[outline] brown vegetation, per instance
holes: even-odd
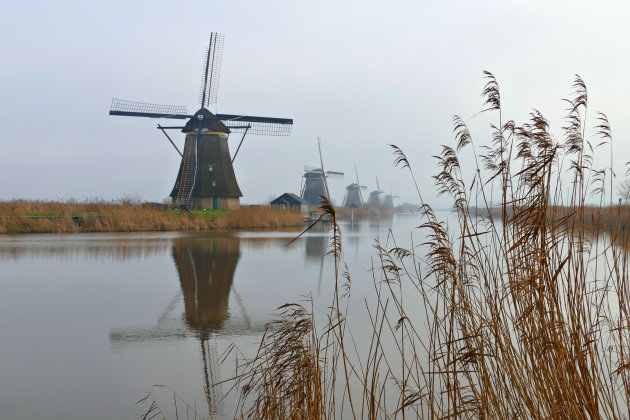
[[[613,227],[627,230],[630,226],[630,205],[626,204],[618,204],[616,205],[597,206],[595,205],[585,205],[583,209],[584,216],[582,222],[589,230],[596,231],[605,228]],[[502,220],[504,210],[500,207],[492,207],[488,209],[482,208],[471,208],[470,211],[474,217],[486,217],[490,216],[498,220]],[[573,210],[571,207],[550,205],[547,211],[547,220],[549,223],[560,216],[568,216]],[[505,212],[508,218],[512,217],[515,213],[514,206],[508,206]],[[575,220],[567,217],[566,221]]]
[[[598,113],[596,132],[600,146],[590,145],[583,120],[587,110],[586,87],[578,76],[575,81],[562,143],[555,141],[543,116],[534,110],[529,121],[520,126],[502,119],[498,82],[486,72],[487,83],[483,93],[488,112],[496,116],[488,148],[480,156],[463,118],[454,117],[456,147],[442,146],[435,183],[440,193],[453,198],[456,222],[440,220],[429,205],[422,204],[420,226],[426,242],[401,248],[391,236],[384,243],[376,239],[377,261],[372,269],[376,297],[373,305],[366,302],[366,317],[373,333],[367,346],[357,346],[347,317],[351,284],[351,274],[343,269],[341,237],[334,208],[327,202],[321,208],[331,221],[331,252],[335,261],[334,293],[330,310],[322,323],[310,309],[294,303],[281,307],[279,317],[263,337],[255,356],[237,353],[237,370],[232,382],[240,397],[236,417],[276,419],[388,418],[477,419],[565,418],[570,419],[626,418],[630,401],[630,310],[628,238],[613,212],[623,210],[614,204],[612,189],[613,167],[593,168],[593,152],[603,145],[613,148],[607,118]],[[471,148],[476,160],[474,179],[467,180],[460,165],[459,151]],[[409,159],[394,145],[395,165],[408,170],[423,202]],[[488,204],[492,195],[499,198],[498,217]],[[584,204],[595,197],[602,204],[595,208]],[[472,206],[487,209],[482,218]],[[605,223],[594,216],[610,213]]]
[[[379,262],[374,269],[377,304],[366,309],[374,333],[368,352],[352,351],[346,316],[351,275],[336,273],[333,305],[322,333],[317,333],[316,318],[304,308],[295,305],[284,308],[277,329],[262,338],[259,354],[241,364],[236,379],[242,395],[240,413],[249,418],[397,418],[625,418],[630,401],[630,294],[628,288],[629,263],[625,235],[616,215],[627,209],[615,205],[612,196],[612,168],[596,169],[592,165],[595,148],[587,141],[583,119],[587,108],[586,89],[579,76],[575,82],[562,144],[553,140],[546,120],[534,110],[530,121],[521,126],[502,120],[498,84],[489,72],[484,93],[488,110],[497,116],[489,148],[479,157],[463,119],[454,117],[456,148],[445,146],[438,157],[440,172],[435,178],[438,191],[453,198],[457,220],[456,227],[438,219],[429,205],[422,206],[422,228],[428,237],[422,247],[400,248],[393,242],[385,244],[376,241]],[[467,184],[457,155],[462,148],[471,148],[484,167],[479,167],[472,182]],[[599,113],[596,131],[604,145],[612,147],[607,117]],[[341,238],[333,222],[333,255],[341,265]],[[500,196],[499,217],[490,210],[485,198],[493,194]],[[413,172],[405,154],[395,146],[396,164]],[[487,216],[479,218],[470,210],[481,202]],[[600,207],[584,205],[593,194],[600,199]],[[280,380],[283,372],[292,372],[294,380]]]
[[[191,213],[175,210],[157,208],[129,202],[104,202],[100,201],[84,202],[58,202],[14,200],[0,203],[0,233],[62,233],[85,232],[123,232],[146,231],[197,231],[221,229],[256,228],[273,228],[295,226],[303,226],[301,214],[294,212],[273,210],[267,207],[253,206],[234,211],[195,212]]]

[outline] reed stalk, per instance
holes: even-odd
[[[630,308],[628,230],[629,207],[613,203],[613,168],[595,168],[594,153],[613,144],[606,115],[598,114],[594,137],[587,132],[588,97],[584,81],[576,75],[560,142],[551,133],[550,125],[540,112],[533,110],[525,123],[505,122],[497,79],[487,71],[483,115],[492,119],[489,141],[475,143],[463,117],[454,116],[455,146],[444,145],[437,158],[438,174],[433,178],[438,192],[452,199],[454,212],[449,222],[442,220],[424,200],[409,159],[399,147],[393,145],[395,165],[409,172],[421,205],[419,228],[425,241],[403,248],[392,236],[375,240],[376,259],[372,268],[375,303],[366,305],[366,317],[373,331],[366,349],[356,349],[347,317],[351,282],[348,270],[344,270],[341,237],[335,219],[335,210],[325,198],[321,211],[332,216],[331,251],[335,261],[334,293],[330,311],[323,321],[315,317],[311,305],[287,304],[280,308],[279,316],[262,338],[255,356],[237,355],[237,370],[232,382],[240,397],[236,417],[282,419],[383,418],[478,419],[547,418],[588,419],[627,419],[630,402]],[[458,153],[470,147],[475,158],[472,168],[463,168]],[[491,200],[500,196],[498,206]]]

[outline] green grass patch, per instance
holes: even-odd
[[[223,209],[225,210],[191,210],[192,215],[201,216],[207,219],[213,220],[217,218],[217,216],[221,215],[225,215],[229,213],[230,211],[231,210],[227,210]]]
[[[190,210],[190,214],[197,216],[201,216],[209,220],[214,220],[220,215],[224,215],[228,214],[231,210],[227,210],[223,209],[224,210]],[[183,214],[185,213],[178,209],[171,209],[166,211],[170,214]]]

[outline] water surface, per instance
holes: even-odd
[[[291,245],[286,244],[298,233],[284,231],[192,234],[184,233],[31,235],[0,237],[0,393],[0,418],[22,419],[39,418],[133,418],[142,412],[134,403],[156,384],[166,384],[193,405],[204,408],[203,384],[217,382],[228,377],[232,368],[219,363],[220,355],[231,342],[245,348],[254,346],[277,307],[288,302],[304,301],[309,294],[323,311],[330,302],[333,282],[333,260],[327,255],[330,233],[320,229],[308,233]],[[417,216],[396,215],[391,218],[342,225],[344,259],[351,271],[353,299],[369,295],[373,287],[371,272],[374,238],[387,239],[390,227],[403,244],[410,243],[410,233],[419,220]],[[216,417],[232,417],[229,399],[214,408]],[[215,396],[222,396],[228,387],[214,387]],[[353,328],[359,335],[362,327],[368,331],[368,325]]]

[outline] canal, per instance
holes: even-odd
[[[203,385],[228,379],[234,366],[220,362],[223,353],[233,342],[244,350],[254,348],[277,307],[288,302],[305,302],[311,295],[316,311],[325,312],[330,303],[334,281],[334,261],[329,254],[330,232],[320,228],[311,230],[288,247],[287,243],[300,231],[244,231],[225,233],[168,233],[31,235],[0,236],[0,418],[22,419],[39,418],[134,418],[143,411],[135,402],[152,390],[159,399],[170,394],[167,405],[172,405],[172,389],[192,406],[207,413]],[[343,262],[347,264],[352,278],[352,312],[361,313],[374,290],[371,268],[376,256],[374,240],[391,243],[393,233],[400,246],[419,241],[420,233],[413,228],[421,223],[417,215],[395,215],[389,218],[342,224]],[[212,388],[218,404],[214,408],[213,418],[233,417],[233,398],[223,398],[230,385],[225,384]],[[353,331],[358,336],[369,333],[369,325],[353,325]],[[153,388],[164,384],[170,388]]]

